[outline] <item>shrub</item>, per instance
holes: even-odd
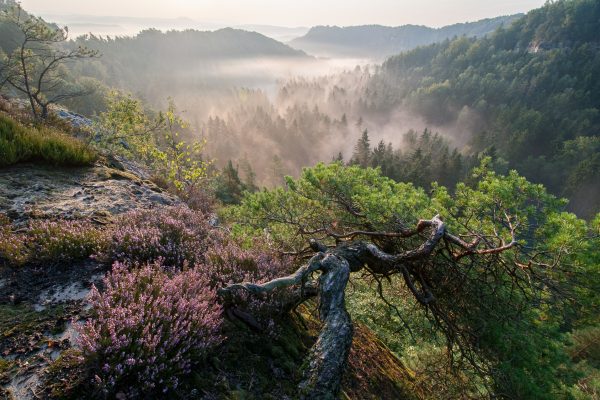
[[[26,126],[4,115],[0,115],[0,167],[7,166],[24,161],[64,166],[80,166],[92,164],[97,158],[97,154],[81,141],[58,130],[46,126],[34,127]]]
[[[25,235],[13,232],[10,220],[4,215],[0,213],[0,266],[18,266],[24,264],[27,260],[27,252]]]
[[[289,274],[295,267],[291,259],[281,256],[259,240],[254,240],[250,248],[243,248],[234,240],[223,235],[218,241],[215,240],[207,251],[205,257],[205,267],[213,287],[222,287],[228,284],[242,282],[263,283]]]
[[[45,220],[31,221],[27,235],[28,246],[31,252],[30,261],[39,262],[67,262],[86,258],[101,251],[106,246],[106,237],[104,233],[87,221],[77,221],[61,220],[55,221]]]
[[[29,223],[26,230],[17,232],[13,231],[12,226],[8,218],[0,214],[0,265],[9,266],[19,266],[28,263],[69,262],[86,258],[104,250],[107,244],[106,235],[104,231],[94,226],[88,221],[50,220],[34,220]]]
[[[288,275],[296,266],[289,257],[284,257],[269,248],[267,244],[258,240],[254,241],[251,248],[246,249],[230,238],[223,235],[217,241],[213,241],[211,248],[206,253],[205,264],[200,266],[209,278],[211,287],[218,289],[233,283],[244,282],[263,283],[273,279]],[[279,333],[278,326],[275,322],[275,318],[288,312],[295,305],[294,301],[297,297],[293,288],[282,288],[272,292],[256,296],[240,290],[236,297],[236,307],[243,309],[250,313],[265,332],[276,337]]]
[[[113,270],[104,280],[105,290],[102,294],[94,287],[91,296],[94,317],[79,328],[79,342],[86,357],[100,367],[94,381],[105,391],[122,390],[132,396],[159,391],[165,392],[178,386],[180,376],[190,372],[192,366],[202,360],[209,350],[221,342],[223,338],[220,334],[222,308],[216,304],[216,292],[209,288],[207,278],[196,269],[189,269],[171,276],[157,263],[129,271],[125,264],[115,263]]]
[[[108,252],[103,255],[113,260],[121,261],[131,264],[142,264],[162,259],[163,265],[171,267],[182,268],[185,264],[193,265],[202,261],[204,252],[207,247],[207,242],[210,226],[205,216],[186,207],[166,207],[156,210],[132,211],[121,216],[117,219],[112,234],[112,242]]]

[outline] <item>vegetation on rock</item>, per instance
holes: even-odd
[[[21,91],[21,99],[0,100],[0,315],[0,386],[0,396],[30,394],[46,398],[367,399],[595,399],[599,395],[600,219],[598,212],[599,120],[598,1],[562,0],[549,3],[484,38],[457,37],[394,56],[378,68],[362,68],[313,79],[293,78],[280,83],[276,98],[259,89],[235,89],[210,102],[210,112],[196,110],[187,123],[169,93],[193,108],[204,100],[185,101],[186,95],[205,86],[201,79],[190,79],[184,61],[211,60],[216,63],[254,54],[305,60],[305,55],[257,34],[229,29],[209,33],[145,30],[134,38],[99,38],[91,35],[66,43],[67,31],[25,13],[0,18],[0,89]],[[51,106],[62,100],[91,114],[87,117]],[[96,87],[98,96],[86,100],[72,96]],[[0,11],[20,7],[12,0],[0,0]],[[147,61],[157,49],[176,56]],[[165,77],[150,89],[147,78]],[[107,57],[89,61],[100,49]],[[177,40],[188,52],[178,53]]]
[[[79,166],[92,164],[97,158],[96,152],[79,140],[57,129],[45,126],[26,126],[3,114],[0,114],[0,168],[20,162],[44,163],[57,166]]]

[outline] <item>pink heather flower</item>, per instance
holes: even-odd
[[[79,328],[79,344],[88,359],[100,360],[104,367],[97,373],[107,385],[108,390],[127,390],[132,385],[145,392],[156,390],[167,391],[176,387],[178,383],[177,376],[189,372],[189,366],[200,362],[206,354],[223,340],[220,333],[222,321],[222,309],[217,303],[215,290],[210,288],[208,277],[197,268],[190,269],[170,275],[158,262],[129,271],[125,264],[115,263],[112,273],[105,278],[103,294],[94,288],[91,295],[94,316]]]
[[[208,235],[211,228],[205,216],[186,207],[167,207],[157,210],[131,211],[118,218],[111,235],[111,245],[103,255],[113,260],[134,264],[140,264],[162,260],[162,266],[181,269],[185,264],[192,265],[202,261],[208,244]]]

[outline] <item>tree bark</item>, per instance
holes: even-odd
[[[243,289],[251,293],[260,294],[280,288],[300,284],[301,288],[298,292],[298,303],[315,295],[315,285],[307,281],[310,274],[317,271],[321,272],[318,282],[319,308],[319,317],[324,324],[316,342],[311,349],[308,359],[308,364],[304,372],[302,381],[299,386],[302,399],[321,400],[327,400],[336,399],[340,390],[341,380],[351,346],[353,333],[353,326],[350,316],[345,307],[345,290],[351,271],[349,261],[333,252],[329,253],[318,252],[307,265],[303,266],[291,275],[273,280],[262,284],[244,283],[234,284],[219,290],[219,295],[224,299],[230,297],[226,302],[230,304],[236,304],[231,298],[235,290]]]
[[[345,307],[345,290],[350,274],[349,264],[345,259],[333,254],[329,254],[320,262],[322,274],[319,279],[320,295],[320,303],[319,310],[320,318],[324,323],[317,341],[310,351],[309,363],[304,373],[303,381],[299,385],[302,399],[310,399],[329,400],[336,399],[340,390],[341,379],[345,368],[353,337],[353,327],[351,319]]]
[[[339,237],[353,237],[357,234],[375,237],[408,237],[420,234],[427,228],[431,231],[419,247],[396,254],[388,254],[369,241],[349,241],[338,243],[336,247],[329,248],[313,240],[310,241],[310,246],[317,254],[305,265],[289,276],[278,278],[262,284],[244,283],[233,284],[219,290],[219,294],[226,303],[235,306],[235,301],[232,296],[236,290],[242,289],[257,294],[268,292],[280,288],[300,285],[292,305],[296,305],[318,293],[320,303],[319,312],[323,327],[317,340],[309,352],[308,363],[299,387],[302,399],[311,400],[329,400],[336,399],[340,391],[340,385],[353,337],[353,325],[345,306],[345,290],[351,272],[356,272],[366,268],[372,276],[387,277],[393,274],[401,274],[409,290],[422,305],[429,306],[437,301],[426,280],[422,278],[418,269],[419,264],[428,258],[443,240],[447,246],[451,243],[463,250],[459,253],[451,253],[451,257],[456,260],[466,255],[495,254],[516,246],[513,227],[510,223],[512,240],[508,244],[503,241],[501,246],[478,249],[479,237],[469,243],[447,232],[445,224],[438,214],[430,220],[420,220],[414,230],[393,233],[381,232],[355,232]],[[317,271],[321,273],[317,285],[308,279],[312,273]]]

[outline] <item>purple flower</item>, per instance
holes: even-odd
[[[221,342],[222,307],[217,304],[215,290],[211,289],[206,275],[198,268],[189,269],[172,275],[167,273],[159,263],[150,264],[130,271],[124,264],[115,263],[112,273],[105,278],[104,284],[105,290],[101,294],[94,286],[91,295],[94,316],[79,328],[79,343],[86,357],[100,359],[103,367],[98,374],[103,382],[109,382],[109,390],[126,389],[118,387],[119,382],[138,381],[137,387],[144,391],[159,389],[163,391],[176,387],[178,381],[176,377],[189,371],[188,365],[195,364],[209,351]]]

